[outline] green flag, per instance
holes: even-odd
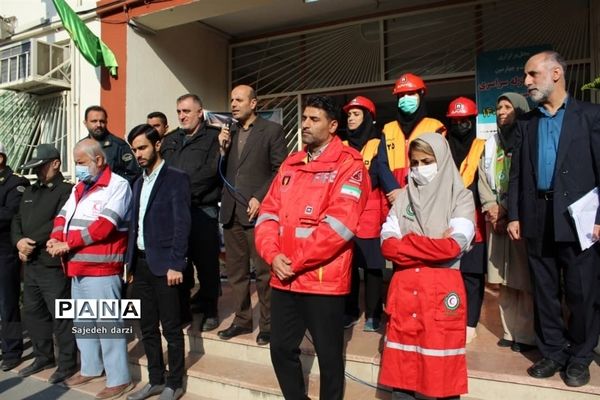
[[[64,27],[85,59],[95,66],[105,66],[109,71],[112,76],[116,76],[118,64],[113,53],[86,25],[64,0],[53,0],[53,2],[62,22]]]

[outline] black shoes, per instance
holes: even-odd
[[[161,394],[165,388],[165,384],[159,384],[153,385],[148,383],[140,390],[128,395],[126,400],[143,400],[149,397]]]
[[[52,368],[56,366],[54,360],[43,361],[39,359],[34,359],[33,363],[22,369],[18,374],[19,376],[24,378],[46,369]]]
[[[515,342],[513,341],[502,338],[497,342],[497,346],[505,348],[510,347],[512,347]]]
[[[581,363],[573,362],[568,364],[563,377],[566,385],[572,387],[578,387],[583,386],[589,383],[590,379],[589,366]]]
[[[257,345],[262,346],[268,345],[270,342],[270,332],[259,332],[259,333],[256,340]]]
[[[530,351],[536,349],[536,346],[518,342],[515,342],[510,346],[512,351],[522,353]]]
[[[233,324],[230,327],[224,330],[218,332],[218,337],[224,340],[228,340],[232,338],[243,334],[247,334],[252,332],[252,329],[248,328],[246,328]]]
[[[203,317],[201,329],[202,332],[211,331],[215,329],[219,326],[219,321],[217,317],[205,317],[204,319]]]
[[[60,383],[64,381],[72,376],[77,372],[77,368],[72,369],[68,370],[61,370],[60,367],[49,377],[48,381],[49,383],[54,384]]]
[[[2,363],[0,365],[0,369],[5,372],[10,370],[14,368],[20,364],[21,362],[21,358],[17,358],[15,359],[3,359]]]
[[[547,358],[543,358],[536,362],[530,367],[527,370],[529,375],[535,378],[547,378],[553,376],[556,372],[560,371],[563,367],[562,365],[555,361]]]

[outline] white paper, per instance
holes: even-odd
[[[598,188],[595,188],[581,198],[569,206],[568,210],[575,224],[578,237],[582,250],[585,250],[593,245],[595,241],[592,236],[597,210],[599,206]]]

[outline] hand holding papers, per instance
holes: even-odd
[[[597,239],[592,237],[596,216],[597,210],[599,206],[598,188],[595,188],[568,207],[568,209],[570,214],[574,221],[582,251],[585,250],[593,245]]]

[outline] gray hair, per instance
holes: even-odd
[[[545,57],[545,62],[548,63],[557,64],[561,67],[563,74],[563,76],[566,72],[567,66],[567,64],[563,56],[559,53],[555,51],[549,50],[540,53],[538,54],[543,54]]]
[[[74,152],[81,151],[92,159],[94,159],[99,155],[103,160],[103,165],[106,164],[106,154],[102,149],[99,142],[93,139],[87,138],[78,142],[74,148]]]

